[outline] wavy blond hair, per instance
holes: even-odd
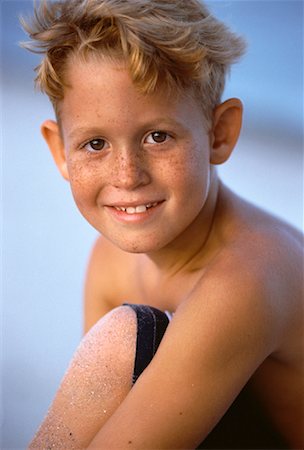
[[[45,54],[43,60],[37,68],[36,85],[49,96],[57,115],[60,102],[64,97],[64,89],[66,85],[65,74],[68,59],[72,56],[102,55],[115,59],[121,59],[126,63],[132,79],[141,92],[152,93],[161,85],[168,89],[191,89],[201,103],[206,119],[210,120],[213,108],[220,102],[224,87],[226,75],[232,63],[236,62],[244,52],[245,46],[243,39],[233,33],[221,22],[211,15],[206,6],[197,0],[70,0],[52,1],[42,0],[34,10],[34,16],[29,20],[21,19],[22,25],[32,40],[22,45],[33,52]]]

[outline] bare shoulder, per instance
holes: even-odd
[[[187,370],[190,377],[195,380],[202,372],[207,373],[210,368],[210,380],[206,381],[205,387],[209,384],[213,373],[213,381],[217,376],[224,395],[233,398],[234,393],[250,380],[273,422],[291,445],[302,446],[301,427],[303,420],[304,333],[303,300],[303,256],[302,237],[296,230],[254,208],[251,212],[250,225],[238,230],[238,234],[225,245],[204,273],[186,302],[182,304],[176,314],[176,329],[184,329],[192,338],[189,342],[194,363],[188,360]],[[223,408],[223,402],[219,402],[218,407]],[[180,339],[184,339],[183,331]],[[178,345],[184,345],[181,340]],[[177,334],[173,337],[177,341]]]
[[[304,243],[303,234],[298,230],[282,220],[245,201],[228,191],[222,200],[223,219],[219,226],[223,239],[222,251],[218,252],[220,256],[216,261],[221,268],[221,262],[225,264],[231,262],[232,267],[249,271],[254,276],[266,287],[270,284],[277,299],[281,297],[298,299],[303,287],[303,251]]]
[[[262,315],[270,314],[267,327],[277,327],[279,335],[286,346],[290,341],[286,336],[294,336],[298,332],[302,332],[303,304],[303,236],[301,232],[285,222],[250,204],[230,193],[224,197],[224,230],[222,234],[223,245],[217,256],[209,267],[207,272],[202,278],[202,289],[206,289],[205,284],[214,279],[220,279],[217,289],[235,297],[233,301],[237,304],[247,298],[248,315],[252,308],[260,308]]]
[[[274,422],[284,435],[287,441],[298,448],[302,445],[301,426],[303,422],[304,337],[303,254],[303,237],[302,233],[283,221],[261,210],[234,196],[229,196],[224,206],[226,222],[223,241],[225,242],[206,275],[199,286],[201,294],[212,288],[212,284],[216,285],[216,279],[221,280],[214,288],[222,300],[224,307],[223,314],[229,319],[228,302],[238,316],[237,323],[255,336],[256,346],[266,356],[251,377],[258,395],[263,401]]]
[[[89,261],[86,275],[84,297],[84,328],[87,332],[97,320],[123,301],[127,300],[130,275],[129,271],[132,272],[134,264],[132,255],[118,249],[102,236],[99,236],[96,240],[92,249]]]

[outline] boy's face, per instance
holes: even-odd
[[[187,232],[187,228],[197,217],[204,207],[209,191],[210,165],[210,146],[208,134],[204,127],[204,120],[200,107],[194,99],[177,95],[169,97],[160,91],[151,95],[143,95],[136,90],[126,70],[110,61],[98,61],[93,59],[87,62],[77,61],[70,62],[67,80],[70,86],[66,91],[61,107],[61,124],[63,144],[66,161],[66,169],[75,201],[84,217],[100,232],[123,250],[133,252],[150,252],[164,247]]]

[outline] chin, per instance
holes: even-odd
[[[114,245],[123,251],[130,253],[148,253],[160,250],[166,246],[167,242],[163,242],[159,240],[153,239],[142,238],[138,237],[133,239],[129,239],[121,240],[123,239],[118,239],[108,236],[108,238],[112,243]]]
[[[115,241],[111,240],[112,243],[121,250],[130,253],[138,254],[143,253],[148,253],[153,251],[158,250],[155,246],[150,245],[146,244],[146,245],[136,242],[137,243],[118,243]]]

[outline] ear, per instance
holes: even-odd
[[[232,98],[217,106],[214,111],[212,132],[211,137],[211,149],[210,160],[211,164],[221,164],[228,160],[238,140],[242,124],[243,107],[241,101],[235,98]]]
[[[45,140],[46,141],[51,152],[54,160],[62,176],[67,180],[69,180],[69,177],[67,167],[66,156],[63,142],[60,131],[59,126],[55,121],[51,120],[47,120],[42,124],[41,129],[42,134]]]

